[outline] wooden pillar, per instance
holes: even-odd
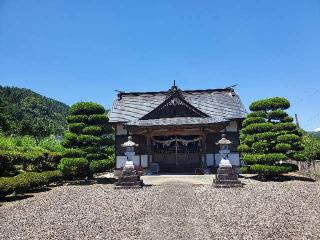
[[[202,168],[207,168],[207,147],[206,134],[203,128],[201,128],[202,138],[202,147],[203,157],[203,161]]]
[[[207,168],[207,147],[206,134],[203,135],[203,140],[204,146],[203,144],[204,155],[204,159],[203,168]]]
[[[149,168],[152,160],[151,157],[151,136],[149,132],[149,131],[148,129],[147,138],[147,148],[148,162],[148,166]]]

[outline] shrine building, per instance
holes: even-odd
[[[124,148],[120,145],[127,141],[129,135],[133,137],[133,141],[140,145],[135,150],[134,165],[148,168],[151,163],[158,163],[160,167],[160,171],[170,173],[193,172],[198,168],[214,168],[218,166],[221,159],[219,152],[220,148],[216,144],[221,138],[221,134],[225,133],[227,138],[232,142],[229,160],[233,166],[239,167],[241,164],[237,148],[239,144],[239,132],[242,120],[245,119],[246,111],[239,97],[233,88],[198,90],[181,90],[174,84],[169,91],[151,92],[119,92],[117,98],[114,102],[112,108],[109,113],[109,120],[115,130],[116,169],[120,169],[124,166],[126,159],[124,152]]]

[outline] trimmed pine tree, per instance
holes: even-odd
[[[70,111],[71,115],[67,117],[68,127],[69,130],[65,133],[62,145],[68,149],[64,152],[64,156],[59,165],[60,170],[68,177],[85,177],[90,176],[94,173],[103,172],[112,167],[114,163],[114,156],[113,151],[114,141],[112,135],[112,128],[108,123],[108,119],[105,108],[97,103],[89,102],[80,102],[72,105]]]
[[[242,129],[240,133],[240,144],[238,149],[241,154],[242,159],[248,167],[247,170],[251,173],[256,173],[264,177],[271,177],[291,171],[292,167],[287,164],[280,164],[282,161],[294,156],[303,150],[302,141],[302,136],[303,132],[293,123],[293,118],[288,116],[288,114],[284,111],[290,107],[290,102],[284,98],[276,97],[257,101],[252,103],[250,107],[251,112],[242,123]]]

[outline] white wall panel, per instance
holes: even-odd
[[[148,155],[141,155],[141,166],[145,168],[149,167],[148,166]]]
[[[116,159],[116,168],[122,168],[125,164],[127,157],[125,156],[117,156]]]
[[[229,155],[229,159],[230,163],[234,166],[240,166],[240,160],[239,153],[230,153]],[[221,155],[219,154],[215,154],[216,164],[218,166],[221,160]]]

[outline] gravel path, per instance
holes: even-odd
[[[18,201],[5,203],[0,208],[0,239],[10,240],[15,239],[116,239],[242,239],[320,239],[320,187],[319,183],[297,181],[283,182],[259,182],[251,180],[245,180],[246,185],[241,189],[216,189],[209,186],[175,185],[165,185],[133,190],[114,190],[112,185],[74,185],[58,187],[46,192],[36,193],[33,197]]]
[[[209,226],[202,207],[195,198],[195,189],[185,184],[172,185],[168,184],[159,189],[159,196],[150,203],[148,214],[144,223],[142,226],[141,239],[149,240],[150,239],[197,239],[213,239],[213,238],[209,230]]]

